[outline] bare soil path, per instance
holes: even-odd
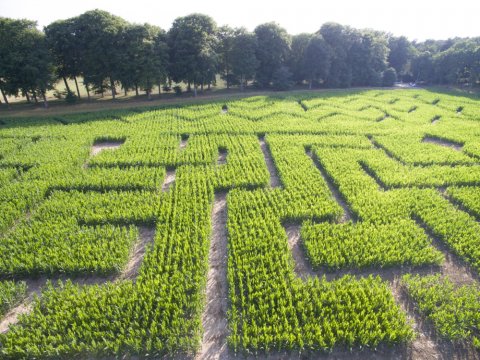
[[[123,142],[97,142],[99,143],[94,143],[91,148],[91,156],[95,156],[99,154],[101,152],[105,150],[113,150],[118,149],[122,144],[123,146]]]
[[[265,141],[264,137],[259,137],[259,142],[265,161],[268,170],[270,175],[270,182],[269,184],[271,188],[278,188],[282,186],[281,181],[278,175],[277,169],[273,161],[272,155],[271,154]]]
[[[209,268],[207,277],[206,298],[206,304],[202,319],[204,331],[201,347],[195,358],[196,360],[230,359],[231,357],[227,344],[228,328],[227,316],[228,304],[227,261],[227,231],[226,227],[227,217],[226,193],[220,193],[215,195],[215,199],[212,212],[212,232],[209,253]]]
[[[462,151],[463,147],[463,145],[450,141],[433,137],[424,137],[422,140],[423,143],[429,143],[438,145],[446,147],[453,149],[457,151]]]
[[[176,177],[176,173],[175,170],[167,170],[162,187],[162,192],[166,192],[170,190],[171,187],[175,181]]]
[[[134,280],[137,276],[147,248],[154,241],[155,229],[151,227],[145,227],[139,227],[139,236],[133,250],[128,262],[123,271],[119,274],[105,277],[97,276],[89,276],[77,277],[70,279],[74,284],[83,285],[92,285],[96,284],[100,285],[109,282],[113,282],[121,280]],[[43,276],[36,279],[28,279],[24,280],[27,285],[27,294],[24,300],[19,304],[8,311],[0,321],[0,333],[8,332],[9,326],[17,323],[20,315],[29,313],[32,309],[32,303],[35,297],[41,295],[41,291],[49,280],[54,284],[59,280],[64,281],[68,280],[68,276],[52,277]]]

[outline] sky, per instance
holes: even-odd
[[[233,27],[243,26],[250,30],[263,23],[273,21],[278,23],[292,35],[307,32],[311,33],[317,31],[323,23],[331,21],[357,28],[370,28],[386,31],[396,36],[403,35],[411,40],[440,39],[480,36],[480,26],[478,18],[480,13],[480,0],[398,0],[394,2],[387,0],[291,0],[282,2],[278,0],[242,0],[238,1],[202,0],[151,1],[141,0],[126,1],[118,0],[72,0],[68,1],[40,0],[0,0],[0,16],[14,18],[25,18],[37,21],[40,28],[56,20],[68,18],[96,8],[108,11],[131,22],[155,24],[168,31],[175,18],[197,12],[209,15],[220,25],[229,25]]]

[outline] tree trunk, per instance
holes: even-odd
[[[9,103],[5,93],[2,87],[1,89],[0,87],[0,91],[4,100],[4,101],[7,106],[8,107],[9,107]]]
[[[135,84],[135,89],[136,97],[138,97],[139,96],[138,85],[139,84]]]
[[[87,93],[87,98],[90,103],[91,98],[90,100],[90,92],[88,84],[85,84],[85,86]]]
[[[24,92],[26,98],[28,103],[31,103],[31,100],[29,95],[28,92]]]
[[[211,90],[211,82],[209,82],[208,85],[208,90]]]
[[[38,104],[38,100],[36,95],[36,91],[34,91],[32,92],[35,103],[36,104]]]
[[[194,97],[197,97],[197,86],[195,82],[194,81],[193,87],[194,85]]]
[[[204,90],[204,85],[202,80],[201,87],[201,91],[203,94]]]
[[[111,91],[112,95],[112,99],[115,100],[115,95],[116,97],[115,90],[115,86],[114,81],[112,77],[110,77]]]
[[[151,89],[147,89],[146,91],[147,95],[147,99],[150,100],[151,100]]]
[[[126,98],[127,94],[127,88],[124,88],[124,95]]]
[[[67,80],[65,76],[62,77],[66,88],[68,94],[72,93],[71,92],[71,90],[68,84]]]
[[[78,84],[76,76],[74,76],[75,86],[76,84],[77,95],[79,99],[81,98]]]
[[[48,103],[45,91],[43,89],[41,92],[43,98],[44,104],[44,108],[47,109],[48,107]]]
[[[229,76],[229,72],[228,61],[226,61],[226,86],[228,90],[230,87]]]
[[[187,92],[190,92],[191,90],[191,85],[190,80],[187,85]],[[195,82],[194,85],[195,87]]]
[[[161,83],[160,81],[158,84],[158,93],[160,96],[162,92]]]

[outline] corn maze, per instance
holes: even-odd
[[[0,358],[111,357],[133,356],[208,359],[217,358],[327,356],[350,358],[361,353],[367,358],[390,358],[395,354],[404,358],[479,358],[480,338],[480,106],[477,100],[421,90],[369,91],[359,92],[301,93],[275,97],[258,96],[228,102],[228,111],[222,111],[223,102],[144,110],[137,109],[34,119],[2,119],[0,129]]]

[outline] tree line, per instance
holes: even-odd
[[[38,30],[35,21],[0,18],[0,89],[4,102],[8,104],[8,96],[25,96],[29,102],[41,97],[47,105],[46,93],[59,79],[65,83],[67,99],[81,98],[78,79],[82,79],[87,95],[109,91],[114,99],[118,85],[124,90],[145,91],[149,99],[154,87],[170,91],[173,82],[186,84],[188,91],[196,92],[215,84],[218,74],[228,87],[237,86],[242,90],[249,84],[262,88],[286,90],[296,84],[303,84],[309,87],[344,88],[354,86],[392,86],[397,79],[409,82],[478,86],[480,75],[480,38],[458,38],[441,41],[410,42],[407,38],[369,29],[357,29],[335,23],[326,23],[315,33],[290,36],[285,29],[272,22],[259,25],[251,32],[244,28],[219,27],[211,17],[199,13],[177,18],[168,32],[149,24],[132,24],[121,18],[101,10],[92,10],[70,19],[56,21],[45,27],[43,31]],[[74,80],[75,89],[71,89],[68,80]]]

